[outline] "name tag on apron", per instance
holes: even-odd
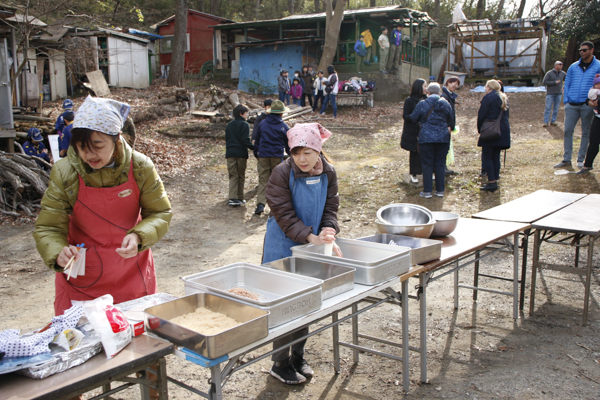
[[[306,182],[307,185],[311,185],[320,183],[320,177],[313,179],[307,179]]]

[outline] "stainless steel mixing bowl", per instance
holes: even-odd
[[[452,233],[455,229],[458,223],[459,215],[454,213],[446,212],[432,212],[435,220],[435,225],[431,234],[431,237],[441,237],[446,236]]]
[[[404,203],[398,204],[391,204],[380,208],[377,213],[378,220],[386,224],[398,226],[420,226],[434,222],[433,214],[427,209],[419,205]]]
[[[387,233],[390,234],[394,234],[426,239],[429,238],[434,228],[435,222],[433,221],[427,224],[413,225],[408,226],[406,225],[400,225],[388,224],[377,219],[375,222],[376,223],[378,232],[383,234]]]

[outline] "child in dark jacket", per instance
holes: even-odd
[[[28,138],[29,140],[24,143],[23,148],[25,153],[30,156],[36,157],[45,161],[50,162],[48,151],[42,142],[43,138],[39,129],[33,127],[28,130]],[[39,166],[45,169],[49,169],[46,165],[40,162],[37,162]]]
[[[301,85],[300,84],[300,78],[295,78],[294,77],[293,84],[290,89],[289,93],[292,98],[292,102],[296,105],[301,106],[301,99],[303,91],[303,89]]]
[[[239,206],[245,204],[245,199],[243,201],[245,177],[245,173],[248,156],[247,148],[253,150],[254,147],[250,140],[250,130],[249,125],[246,121],[249,113],[247,107],[240,104],[233,109],[233,115],[235,119],[228,124],[226,128],[226,151],[227,165],[229,176],[229,200],[228,204],[231,206]]]

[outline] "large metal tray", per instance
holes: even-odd
[[[277,270],[311,277],[323,280],[322,289],[322,299],[324,300],[353,289],[354,285],[354,276],[355,268],[326,263],[316,260],[312,260],[294,257],[288,257],[283,259],[278,260],[262,265]]]
[[[367,285],[374,285],[385,281],[391,278],[402,274],[408,271],[411,265],[410,256],[410,247],[391,246],[350,239],[337,238],[336,243],[340,248],[344,256],[343,259],[334,255],[328,256],[323,254],[324,245],[318,246],[310,244],[292,247],[292,252],[295,257],[311,259],[338,265],[349,266],[355,268],[355,283]]]
[[[182,346],[210,359],[215,359],[268,336],[268,311],[262,310],[256,307],[218,296],[204,293],[198,293],[145,309],[145,323],[147,332],[151,332],[177,345]],[[198,307],[203,307],[215,312],[221,313],[239,321],[240,325],[214,335],[206,335],[188,329],[169,321],[174,318],[195,311]]]
[[[243,303],[255,306],[270,312],[268,326],[272,328],[320,309],[322,302],[322,280],[290,273],[275,270],[246,263],[236,263],[182,278],[185,283],[185,293],[189,294],[199,292],[216,294],[230,298]],[[227,291],[236,287],[246,289],[260,296],[259,300],[254,300],[233,294]]]
[[[360,238],[356,240],[386,244],[390,245],[392,241],[398,246],[408,247],[411,248],[411,261],[412,265],[417,265],[424,264],[431,261],[439,259],[441,255],[442,241],[436,240],[419,238],[400,235],[388,234],[379,234]]]

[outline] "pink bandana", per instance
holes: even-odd
[[[304,124],[297,124],[287,132],[290,150],[297,147],[308,147],[320,153],[322,148],[322,144],[333,134],[318,123],[306,123]]]

